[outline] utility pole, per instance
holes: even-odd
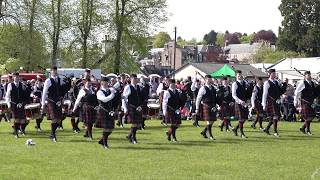
[[[177,38],[177,27],[175,27],[174,30],[175,35],[173,36],[175,37],[174,40],[174,51],[173,64],[173,68],[175,72],[176,56],[176,52]],[[173,79],[175,79],[175,73],[173,75]]]

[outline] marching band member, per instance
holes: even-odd
[[[32,97],[33,103],[41,103],[41,99],[43,90],[43,83],[41,77],[37,77],[36,82],[35,80],[35,85],[33,86],[32,91],[30,95],[31,99]],[[36,124],[35,128],[39,131],[42,131],[41,127],[41,123],[43,120],[43,116],[40,117],[36,119]]]
[[[312,106],[313,102],[316,97],[316,88],[315,84],[312,80],[311,73],[310,71],[306,71],[304,74],[304,80],[299,82],[295,91],[295,95],[294,104],[296,108],[300,110],[301,114],[302,117],[304,121],[304,125],[300,128],[300,131],[305,134],[312,135],[310,125],[312,121],[316,116],[315,112]]]
[[[281,104],[280,96],[285,92],[286,88],[285,86],[282,87],[276,79],[276,73],[275,69],[269,69],[268,74],[269,72],[269,78],[268,80],[264,82],[263,89],[262,103],[263,109],[267,114],[269,118],[269,122],[267,126],[263,131],[269,135],[270,135],[269,130],[272,124],[273,124],[274,130],[274,135],[275,137],[279,137],[277,126],[281,116],[280,111],[280,102]]]
[[[170,141],[177,142],[176,133],[176,131],[179,127],[181,123],[181,118],[180,109],[184,106],[186,99],[186,95],[185,98],[182,98],[182,92],[176,89],[176,82],[174,79],[170,79],[172,80],[169,80],[169,87],[168,89],[164,91],[163,98],[162,109],[163,107],[163,115],[164,113],[166,123],[171,125],[167,132],[166,133],[168,141]]]
[[[141,129],[142,121],[142,110],[143,98],[141,86],[140,88],[137,83],[138,83],[137,75],[136,74],[132,74],[130,78],[131,83],[125,86],[123,94],[122,108],[124,109],[124,113],[128,115],[128,123],[132,124],[130,131],[130,132],[127,137],[130,143],[135,144],[137,143],[136,133],[138,129]]]
[[[60,122],[63,118],[62,111],[62,102],[61,102],[65,93],[70,89],[70,84],[64,82],[58,75],[56,66],[52,66],[54,67],[51,67],[51,77],[47,79],[44,83],[43,93],[42,94],[41,107],[41,111],[42,113],[45,106],[45,102],[47,102],[47,106],[48,110],[47,113],[48,117],[51,121],[51,133],[50,138],[53,142],[57,142],[56,133],[56,131],[58,127]]]
[[[229,84],[229,80],[227,76],[222,79],[222,84],[218,89],[218,103],[220,106],[220,116],[222,120],[222,122],[220,125],[220,130],[223,131],[223,127],[225,126],[226,127],[226,131],[229,131],[229,128],[233,129],[232,128],[230,119],[232,115],[233,117],[234,111],[234,100],[232,97],[232,92],[231,88]]]
[[[14,135],[17,139],[19,137],[18,135],[18,131],[21,126],[22,135],[25,135],[26,119],[25,113],[25,109],[24,108],[28,100],[28,96],[26,87],[20,80],[19,73],[14,73],[13,76],[13,82],[9,83],[7,87],[6,96],[6,100],[8,108],[11,109],[12,115],[13,120],[14,118],[14,126],[13,124],[14,131]]]
[[[193,97],[192,102],[192,107],[191,112],[192,114],[195,113],[196,107],[196,101],[199,90],[201,86],[200,80],[195,78],[194,78],[192,83],[191,86],[191,90],[193,95],[191,96]],[[200,127],[198,121],[199,121],[199,117],[201,117],[200,113],[199,115],[195,114],[192,118],[194,122],[193,121],[193,126],[198,127]],[[201,113],[201,110],[200,111]]]
[[[82,116],[84,123],[86,126],[86,132],[84,136],[86,138],[88,138],[88,140],[93,140],[92,133],[93,124],[94,124],[96,117],[95,108],[97,104],[97,98],[91,84],[91,79],[89,76],[85,76],[87,77],[84,77],[84,85],[82,89],[80,90],[74,105],[73,112],[74,114],[76,111],[78,107],[81,112],[82,112]],[[81,103],[81,107],[80,107],[80,103]]]
[[[114,114],[115,108],[116,108],[112,102],[113,98],[115,97],[116,91],[112,86],[108,88],[108,81],[107,77],[102,77],[101,80],[101,87],[99,91],[97,93],[97,98],[99,106],[98,105],[97,114],[97,119],[94,125],[98,128],[102,128],[103,130],[103,135],[99,142],[105,149],[109,149],[108,142],[108,138],[111,134],[113,130],[115,125],[114,118],[115,112]]]
[[[76,83],[77,81],[77,79],[75,78],[72,79],[71,87],[68,92],[67,98],[71,101],[71,103],[70,107],[68,107],[67,111],[71,119],[70,121],[71,121],[72,128],[74,133],[79,133],[80,131],[80,127],[79,129],[78,125],[80,121],[79,119],[80,113],[78,108],[75,112],[72,112],[73,110],[74,105],[78,94],[80,90]]]
[[[215,120],[216,122],[216,117],[217,107],[216,109],[217,101],[217,95],[216,90],[213,86],[213,81],[211,75],[206,75],[205,78],[205,85],[201,87],[198,93],[196,101],[196,114],[199,114],[200,103],[202,107],[202,110],[203,120],[205,120],[207,124],[203,131],[200,134],[205,138],[209,138],[210,140],[215,140],[215,139],[212,134],[212,127]],[[209,136],[209,137],[207,135],[208,132]]]
[[[164,91],[168,89],[169,87],[169,83],[170,77],[168,76],[167,75],[159,85],[156,91],[157,94],[159,98],[160,104],[162,104],[163,99],[163,95]],[[162,118],[161,124],[164,125],[166,125],[165,120],[163,117],[164,114],[163,113],[162,106],[160,106],[160,119]],[[161,113],[162,111],[162,115]]]
[[[238,70],[236,72],[236,80],[232,85],[232,96],[235,102],[235,118],[239,121],[237,126],[236,127],[232,129],[236,137],[237,135],[238,137],[238,129],[240,129],[240,133],[241,133],[240,137],[243,138],[247,138],[244,133],[244,129],[243,131],[245,121],[248,119],[248,106],[246,103],[248,96],[247,98],[247,93],[246,84],[244,80],[243,81],[242,71]]]
[[[140,83],[139,85],[141,86],[142,96],[143,96],[142,99],[143,103],[142,104],[142,114],[143,112],[142,116],[143,116],[142,118],[143,120],[141,128],[143,131],[145,128],[145,122],[147,118],[148,114],[148,107],[147,107],[150,91],[150,86],[142,76],[140,79]]]
[[[122,104],[121,95],[123,92],[126,85],[127,85],[126,76],[125,74],[121,74],[120,77],[119,81],[115,84],[114,85],[118,91],[118,92],[115,99],[117,106],[118,121],[117,121],[116,125],[123,128],[124,126],[124,124],[123,119],[126,118],[123,111],[121,107]]]
[[[256,129],[256,125],[259,121],[260,130],[263,130],[263,125],[262,127],[263,119],[263,108],[261,104],[262,100],[263,90],[263,82],[261,77],[260,77],[256,80],[258,80],[255,86],[254,87],[251,98],[251,103],[252,107],[250,107],[256,111],[256,119],[251,126],[254,129]]]

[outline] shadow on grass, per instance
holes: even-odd
[[[119,147],[112,147],[112,149],[117,149],[132,150],[149,150],[153,151],[156,150],[165,151],[176,150],[180,150],[179,148],[167,147],[141,147],[137,145],[131,145],[133,146]]]

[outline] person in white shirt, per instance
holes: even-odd
[[[170,127],[166,133],[168,141],[170,141],[177,142],[176,133],[176,131],[179,127],[181,123],[181,116],[180,109],[185,103],[185,102],[182,98],[181,91],[176,88],[176,82],[174,79],[170,79],[169,82],[169,87],[165,92],[164,90],[162,107],[166,123],[171,125],[170,126]]]
[[[8,108],[10,109],[12,113],[12,117],[14,120],[14,126],[13,124],[14,131],[14,135],[17,139],[19,137],[18,134],[18,130],[22,130],[22,135],[25,135],[25,128],[27,124],[26,121],[25,110],[24,108],[28,100],[29,94],[27,94],[27,87],[20,81],[20,77],[18,72],[13,74],[13,82],[12,82],[8,84],[5,98]]]
[[[251,108],[255,110],[257,115],[256,114],[256,119],[251,126],[254,129],[256,129],[256,124],[259,123],[260,129],[261,130],[263,130],[263,125],[262,127],[263,119],[263,108],[261,104],[262,100],[263,90],[263,82],[261,77],[260,76],[257,80],[257,83],[254,88],[252,93],[251,100]]]
[[[47,114],[48,120],[51,120],[51,133],[50,138],[53,142],[57,142],[56,133],[56,131],[59,125],[63,118],[62,109],[62,100],[65,94],[69,90],[71,86],[71,81],[70,84],[66,84],[58,75],[57,70],[57,66],[52,66],[51,69],[51,77],[47,79],[44,83],[41,102],[41,111],[42,113],[47,101]]]
[[[238,134],[238,129],[240,129],[240,133],[241,133],[240,137],[243,138],[247,138],[244,133],[244,124],[245,122],[248,118],[248,113],[249,113],[248,109],[248,105],[246,102],[248,98],[247,95],[248,92],[246,88],[246,84],[244,80],[243,79],[242,71],[241,70],[237,70],[236,73],[236,80],[232,85],[232,96],[235,102],[235,113],[234,111],[235,117],[238,121],[238,125],[233,129],[232,129],[236,137]]]
[[[281,116],[280,112],[280,108],[281,98],[280,100],[281,95],[285,92],[286,88],[285,86],[281,86],[279,82],[276,79],[276,73],[275,69],[269,69],[268,74],[269,72],[269,78],[268,80],[264,82],[263,88],[262,105],[263,109],[266,113],[269,118],[269,122],[267,126],[264,130],[266,134],[270,135],[269,130],[272,124],[273,124],[274,130],[274,134],[272,134],[276,137],[279,137],[278,129],[277,126]]]
[[[216,90],[213,86],[213,80],[211,76],[212,75],[206,75],[205,78],[205,85],[200,88],[197,96],[196,103],[196,114],[200,114],[200,107],[201,105],[202,115],[203,116],[201,119],[205,120],[207,124],[203,131],[200,134],[205,138],[209,138],[210,140],[215,140],[215,139],[212,134],[212,130],[213,122],[217,120],[216,114],[217,112],[217,95]],[[207,135],[208,132],[209,136],[209,137]]]
[[[137,130],[141,129],[142,123],[142,112],[143,98],[142,89],[138,84],[137,74],[132,74],[130,78],[131,82],[131,84],[126,85],[124,89],[123,94],[122,107],[124,111],[124,113],[128,115],[128,123],[132,124],[130,131],[130,132],[127,137],[130,143],[134,144],[138,143],[137,142],[136,134]]]
[[[315,84],[312,80],[310,71],[306,71],[304,74],[304,80],[300,81],[295,91],[294,106],[300,111],[302,119],[304,120],[304,124],[300,129],[300,130],[303,134],[312,135],[310,125],[312,121],[316,116],[316,114],[312,106],[313,102],[317,95],[316,94],[316,89],[317,91]]]
[[[168,89],[169,87],[169,82],[170,78],[171,77],[167,76],[165,77],[164,78],[162,82],[161,82],[157,88],[156,92],[159,97],[160,104],[162,104],[163,99],[163,95],[164,91]],[[164,116],[162,108],[162,106],[160,106],[160,112],[159,110],[160,115],[160,119],[162,119],[161,124],[165,126],[168,125],[165,122],[165,120],[163,116]]]
[[[108,85],[108,78],[103,76],[101,79],[101,83],[100,81],[101,86],[100,90],[98,90],[97,94],[97,98],[99,106],[98,105],[97,112],[97,118],[95,123],[95,127],[103,129],[102,137],[99,142],[105,149],[109,149],[108,142],[108,138],[111,134],[114,128],[115,124],[115,119],[114,115],[115,115],[116,106],[113,104],[116,92],[116,91],[113,87]]]
[[[86,132],[84,136],[86,139],[87,137],[89,141],[93,139],[92,134],[92,130],[96,117],[95,111],[95,107],[97,104],[97,97],[95,93],[92,88],[91,79],[88,75],[84,80],[84,85],[82,89],[80,90],[78,95],[73,109],[73,113],[76,112],[77,108],[81,108],[79,109],[82,114],[82,121],[83,119],[85,126],[86,124]],[[81,103],[81,107],[80,107],[80,103]]]

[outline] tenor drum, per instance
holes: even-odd
[[[41,114],[40,110],[41,106],[40,103],[31,103],[33,104],[29,104],[25,106],[25,112],[26,118],[27,120],[34,119],[39,119],[41,118]]]
[[[148,114],[150,117],[154,117],[158,115],[159,115],[160,107],[160,103],[157,102],[157,99],[149,99],[148,102],[147,106],[148,108]]]

